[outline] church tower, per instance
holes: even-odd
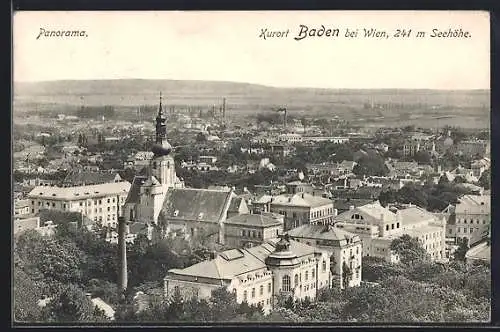
[[[154,155],[151,161],[151,173],[159,182],[166,193],[169,187],[174,187],[176,180],[176,176],[174,159],[171,154],[172,148],[167,139],[166,117],[163,112],[162,101],[162,96],[160,92],[160,102],[155,126],[156,128],[155,139],[155,143],[152,149]]]

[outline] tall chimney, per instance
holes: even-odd
[[[127,223],[123,215],[123,211],[120,212],[122,213],[118,213],[118,239],[119,261],[118,282],[120,299],[124,299],[126,289],[127,289],[128,280],[127,269],[127,263],[126,244],[125,240]],[[120,211],[119,196],[117,196],[117,203],[118,211]]]
[[[226,98],[223,98],[222,113],[223,120],[225,120],[226,106]]]

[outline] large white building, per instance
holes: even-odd
[[[459,203],[452,210],[452,222],[448,226],[448,232],[447,237],[470,241],[489,227],[491,222],[491,195],[465,195],[459,199]]]
[[[32,214],[37,214],[43,209],[53,209],[61,211],[78,212],[91,220],[101,222],[105,225],[116,226],[118,216],[122,213],[122,207],[129,192],[131,185],[127,180],[118,182],[69,187],[43,186],[36,186],[28,195]]]
[[[359,286],[362,278],[361,272],[362,262],[362,241],[359,235],[348,232],[330,225],[302,225],[287,232],[291,239],[316,247],[326,252],[330,255],[331,281],[331,287],[336,287],[337,285],[341,288]],[[348,273],[348,284],[344,286],[343,277],[344,273]]]
[[[255,211],[262,211],[283,214],[285,223],[283,229],[288,230],[304,224],[327,224],[333,221],[335,214],[333,203],[330,199],[304,192],[290,192],[286,194],[272,196],[270,195],[264,195],[256,200],[252,201]]]
[[[446,223],[444,219],[421,208],[414,206],[394,212],[385,207],[381,206],[379,201],[359,207],[353,207],[349,210],[338,215],[335,219],[335,227],[340,228],[352,233],[358,234],[361,238],[363,242],[363,256],[371,256],[380,257],[390,262],[398,262],[399,258],[397,254],[390,250],[390,245],[394,239],[406,234],[419,239],[426,250],[433,260],[438,260],[445,259],[445,237]]]
[[[238,303],[246,302],[250,305],[261,305],[267,313],[276,305],[276,301],[281,297],[291,297],[295,299],[315,299],[319,289],[330,286],[330,257],[328,253],[311,246],[291,240],[284,237],[281,240],[274,238],[261,245],[249,248],[228,250],[217,255],[214,259],[205,261],[183,269],[170,269],[164,279],[165,296],[169,298],[178,290],[186,299],[194,296],[201,298],[209,298],[213,290],[222,287],[235,294]]]

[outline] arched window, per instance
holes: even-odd
[[[259,291],[259,295],[261,295],[262,296],[264,292],[264,287],[265,286],[261,285]]]
[[[282,277],[282,290],[286,292],[290,291],[291,289],[291,281],[289,276],[287,275],[286,275]]]
[[[294,282],[295,287],[298,285],[299,281],[299,276],[296,274],[295,273]]]

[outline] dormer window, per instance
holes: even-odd
[[[199,213],[198,218],[198,219],[202,219],[203,217],[203,213]]]
[[[179,213],[179,210],[175,210],[173,214],[174,217],[177,217]]]

